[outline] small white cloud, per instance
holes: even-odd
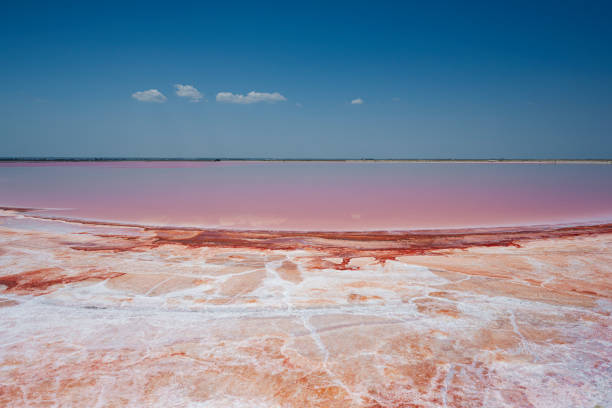
[[[300,108],[303,106],[301,103],[297,102],[296,105],[299,109]]]
[[[219,92],[216,96],[217,102],[229,103],[244,104],[248,104],[262,102],[272,103],[285,101],[287,100],[284,96],[277,92],[271,93],[250,91],[247,95],[235,94],[228,92]]]
[[[156,89],[150,89],[150,90],[134,92],[131,96],[135,99],[142,102],[147,102],[162,103],[166,101],[166,96]]]
[[[363,99],[359,98],[355,99],[354,98],[351,102],[351,104],[355,105],[359,105],[364,103]]]
[[[394,102],[399,102],[400,100],[400,98],[398,97],[393,97],[392,100]]]
[[[204,97],[194,86],[190,85],[175,84],[176,91],[176,95],[180,97],[189,98],[190,102],[198,102]]]

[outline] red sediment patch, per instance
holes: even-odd
[[[500,392],[505,402],[513,406],[529,408],[534,408],[534,404],[531,404],[525,393],[520,390],[516,389],[505,389]]]
[[[435,315],[444,315],[455,318],[459,317],[460,313],[456,306],[452,303],[438,300],[434,299],[418,299],[413,302],[416,304],[418,312],[432,316]]]
[[[59,268],[44,268],[5,276],[0,276],[0,285],[6,286],[5,292],[23,295],[27,294],[40,295],[50,292],[53,286],[89,281],[99,281],[108,279],[123,275],[123,273],[103,271],[92,269],[76,275],[68,275],[65,270]]]
[[[278,268],[277,272],[282,279],[295,283],[299,283],[303,280],[300,272],[296,264],[290,261],[284,261],[280,267]]]
[[[317,257],[313,256],[308,257],[307,266],[311,269],[322,269],[345,270],[351,270],[356,268],[349,267],[349,263],[352,257],[338,257],[339,262],[329,260],[329,256],[327,253],[326,255]]]
[[[467,249],[472,247],[519,246],[522,241],[555,238],[565,238],[606,233],[612,233],[612,223],[607,225],[558,228],[547,228],[528,230],[513,229],[503,230],[496,229],[480,231],[481,230],[404,232],[400,233],[388,232],[299,232],[208,230],[202,231],[188,238],[173,237],[168,239],[158,233],[149,245],[180,244],[192,247],[209,247],[244,248],[266,250],[294,250],[307,249],[324,251],[327,257],[344,258],[341,264],[321,260],[322,264],[332,266],[336,269],[347,269],[352,257],[373,257],[379,262],[394,259],[398,256],[436,253],[437,251],[455,249]]]
[[[348,302],[353,303],[358,303],[367,302],[371,300],[382,300],[382,298],[378,296],[371,296],[363,295],[355,293],[350,293],[347,297]]]

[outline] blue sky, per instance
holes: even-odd
[[[498,158],[612,158],[612,2],[459,2],[191,2],[18,2],[4,4],[0,19],[0,156],[261,157],[329,158]],[[177,84],[196,88],[182,88],[182,96],[177,95]]]

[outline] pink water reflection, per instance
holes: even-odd
[[[408,229],[516,225],[604,221],[612,219],[612,165],[573,164],[565,165],[539,164],[311,163],[199,162],[93,162],[89,163],[18,164],[0,165],[0,206],[53,208],[45,213],[68,217],[162,225],[183,225],[209,227],[297,230],[404,230]]]

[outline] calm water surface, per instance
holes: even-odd
[[[144,224],[257,229],[306,230],[351,230],[436,228],[594,222],[612,220],[612,165],[587,164],[352,163],[119,162],[91,163],[0,163],[0,206],[47,208],[46,215]]]

